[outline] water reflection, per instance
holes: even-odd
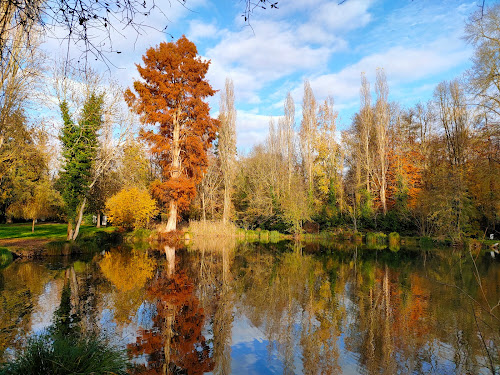
[[[212,243],[192,243],[187,250],[160,245],[142,249],[115,249],[85,262],[68,262],[56,267],[50,263],[15,262],[0,272],[0,355],[22,345],[26,332],[35,331],[48,324],[60,299],[65,279],[69,289],[73,313],[78,315],[78,324],[86,329],[92,327],[112,333],[116,342],[126,348],[134,365],[132,373],[158,374],[177,373],[199,374],[209,372],[216,374],[245,373],[306,373],[310,374],[361,373],[437,373],[441,374],[488,373],[499,371],[500,316],[500,263],[490,257],[452,250],[367,249],[363,247],[314,243],[242,244],[218,239]]]
[[[206,340],[201,333],[205,316],[197,298],[194,293],[194,285],[184,270],[175,271],[175,248],[165,246],[165,251],[167,262],[160,267],[146,291],[146,297],[154,302],[156,306],[152,329],[139,329],[136,342],[128,346],[131,356],[146,355],[146,363],[137,367],[137,372],[143,374],[176,374],[180,373],[199,374],[212,370],[213,362],[210,357],[210,349]]]

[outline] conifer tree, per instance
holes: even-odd
[[[162,180],[153,182],[153,193],[168,209],[169,215],[166,230],[168,232],[176,229],[178,213],[188,208],[190,203],[196,194],[196,185],[200,183],[208,163],[207,152],[215,138],[219,125],[219,121],[210,117],[210,108],[205,99],[216,94],[205,77],[209,66],[210,61],[203,61],[198,55],[195,45],[184,36],[176,42],[162,43],[157,47],[148,49],[143,58],[144,66],[136,65],[142,80],[133,83],[137,95],[130,90],[126,91],[125,98],[130,107],[140,115],[143,123],[157,127],[157,132],[151,130],[141,134],[151,146],[152,153],[158,157],[162,171]]]
[[[63,165],[60,182],[63,199],[66,205],[66,210],[68,221],[68,239],[76,239],[92,182],[93,164],[97,154],[98,144],[98,131],[102,125],[103,107],[103,94],[91,93],[83,107],[79,123],[75,124],[71,118],[68,103],[64,100],[60,105],[63,121],[63,126],[60,138],[62,145]],[[75,231],[71,228],[76,224]]]

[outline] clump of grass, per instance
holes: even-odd
[[[7,249],[2,247],[1,249],[0,247],[0,268],[3,268],[10,264],[13,260],[13,254]]]
[[[55,336],[43,335],[29,339],[28,345],[15,360],[0,367],[0,375],[6,375],[49,374],[53,375],[80,374],[127,374],[127,360],[126,353],[108,344],[104,339],[91,335],[77,338],[60,335]]]
[[[221,221],[191,221],[189,225],[189,232],[195,237],[235,237],[237,232],[237,228],[234,224],[230,223],[224,223]]]
[[[126,374],[128,362],[126,352],[111,345],[104,338],[90,332],[82,333],[79,326],[80,318],[75,314],[71,314],[71,290],[67,282],[62,290],[61,303],[54,315],[54,323],[44,334],[30,338],[26,347],[14,360],[0,366],[0,375],[13,375],[44,374],[58,375],[75,374]]]

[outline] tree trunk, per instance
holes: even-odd
[[[223,223],[225,224],[229,221],[230,211],[230,190],[228,186],[226,185],[230,184],[226,180],[225,184],[224,189],[224,198],[223,217]]]
[[[100,211],[97,215],[97,222],[96,227],[99,228],[101,227],[101,214]]]
[[[382,169],[383,167],[381,174],[382,175],[381,182],[380,197],[383,209],[383,214],[386,215],[387,213],[386,193],[386,178],[385,167],[385,163],[382,163]]]
[[[86,198],[84,198],[79,211],[78,220],[75,229],[72,240],[76,240],[77,237],[79,233],[79,229],[82,221],[83,215],[84,210],[86,202]]]
[[[32,223],[32,233],[34,233],[35,221],[37,219],[33,218]]]
[[[169,215],[166,227],[166,232],[174,231],[176,230],[177,218],[177,206],[175,202],[171,200],[170,205]]]
[[[175,180],[179,178],[181,173],[180,145],[180,126],[178,118],[179,118],[181,110],[179,106],[177,113],[174,117],[173,143],[172,148],[172,161],[171,178]],[[166,228],[166,232],[175,231],[177,222],[177,203],[171,199],[170,203],[169,216]]]
[[[71,240],[73,235],[72,223],[70,219],[68,223],[67,234],[67,240]]]
[[[203,222],[206,222],[206,211],[205,198],[205,194],[206,193],[202,192],[202,216]]]

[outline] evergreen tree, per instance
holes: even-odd
[[[81,222],[81,218],[92,182],[93,176],[93,168],[97,153],[98,145],[98,132],[102,123],[104,99],[102,94],[97,94],[93,92],[88,98],[84,104],[79,123],[75,125],[72,120],[69,111],[68,103],[64,100],[60,105],[63,121],[64,122],[60,137],[63,147],[62,153],[63,157],[63,170],[61,174],[60,184],[64,201],[66,205],[66,211],[68,219],[68,239],[75,239],[78,234],[78,229]],[[74,234],[72,228],[74,223],[78,219]]]

